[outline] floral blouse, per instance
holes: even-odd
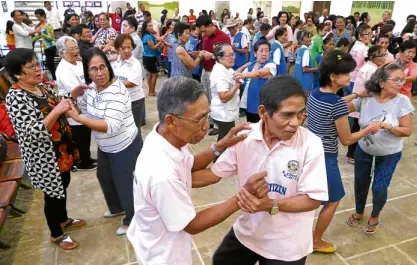
[[[38,87],[42,92],[44,96],[39,96],[24,90],[17,84],[13,84],[6,97],[6,103],[8,114],[16,132],[23,159],[30,179],[33,185],[45,192],[48,196],[60,199],[65,197],[65,194],[60,173],[69,171],[74,163],[79,159],[79,155],[72,138],[71,130],[65,115],[60,116],[49,131],[44,124],[43,121],[48,114],[55,108],[60,101],[60,97],[56,96],[49,85],[42,83]]]
[[[104,45],[108,44],[109,40],[115,40],[117,36],[117,33],[115,29],[111,28],[107,28],[105,29],[101,29],[96,33],[98,34],[95,41],[95,46],[97,47],[100,45]]]

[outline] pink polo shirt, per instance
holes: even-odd
[[[266,179],[270,187],[269,197],[279,200],[292,198],[302,194],[307,194],[310,198],[321,201],[328,201],[327,180],[323,146],[320,138],[316,136],[303,127],[299,127],[297,133],[289,141],[280,141],[270,150],[263,139],[262,121],[256,124],[252,124],[252,129],[245,140],[226,150],[211,168],[212,172],[220,177],[230,177],[238,175],[239,190],[253,174],[264,171],[268,172]],[[265,258],[286,261],[293,261],[301,259],[312,252],[312,230],[314,215],[314,211],[298,213],[289,213],[281,212],[273,216],[266,212],[262,212],[254,214],[243,213],[234,224],[233,228],[237,238],[245,246]]]
[[[362,66],[364,65],[367,54],[369,48],[364,43],[360,41],[356,41],[352,48],[350,52],[349,51],[350,54],[356,62],[356,68],[352,71],[350,75],[351,77],[351,82],[355,82],[356,80],[357,75]]]
[[[412,76],[416,76],[417,74],[417,64],[413,62],[411,62],[404,66],[404,78],[406,78]],[[400,91],[401,94],[405,95],[409,98],[411,99],[412,93],[412,83],[411,81],[407,81],[402,87]]]
[[[359,71],[354,84],[353,91],[351,92],[356,93],[361,92],[365,90],[366,90],[365,85],[366,81],[368,81],[374,72],[378,69],[377,65],[370,61],[368,61],[363,65]],[[349,114],[350,117],[359,118],[359,113],[357,112],[353,112]]]
[[[194,158],[189,151],[187,145],[178,150],[156,131],[158,123],[147,136],[136,164],[133,189],[134,197],[134,207],[135,213],[127,232],[127,236],[135,251],[139,264],[192,265],[192,236],[183,230],[194,218],[196,214],[191,198],[191,170],[194,162]]]

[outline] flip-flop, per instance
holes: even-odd
[[[374,224],[372,224],[368,221],[367,225],[364,230],[364,231],[366,234],[370,234],[371,235],[376,233],[379,223],[380,222],[378,222]],[[371,231],[367,230],[371,227],[375,227],[375,230]]]
[[[327,247],[317,248],[313,247],[313,251],[315,252],[324,253],[334,253],[337,249],[337,248],[334,244],[324,241],[330,245]]]
[[[346,221],[347,224],[353,227],[355,227],[359,224],[359,220],[360,222],[361,218],[356,218],[354,214],[351,215],[351,217],[350,215]],[[354,221],[357,223],[352,222]]]
[[[87,223],[83,220],[74,218],[69,218],[70,222],[69,222],[61,227],[66,230],[71,229],[78,228],[83,226]]]
[[[78,243],[74,240],[68,235],[64,234],[61,238],[54,240],[51,239],[50,242],[65,250],[70,250],[74,249],[78,247]]]

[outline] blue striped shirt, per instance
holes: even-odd
[[[331,93],[324,93],[317,89],[312,92],[307,103],[307,115],[308,119],[307,124],[307,128],[316,135],[321,138],[325,152],[325,153],[338,154],[338,133],[336,127],[335,121],[341,117],[349,114],[348,108],[346,102],[342,98],[335,94]]]

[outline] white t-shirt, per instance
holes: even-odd
[[[155,124],[154,129],[148,134],[136,163],[134,183],[134,202],[135,214],[127,232],[127,236],[136,253],[138,263],[144,265],[192,265],[191,251],[192,247],[192,236],[183,230],[195,217],[196,213],[191,198],[191,187],[192,183],[191,170],[195,159],[188,150],[188,146],[183,146],[180,151],[157,132],[159,124]]]
[[[303,55],[302,62],[302,67],[309,67],[310,59],[310,53],[309,49],[306,49]],[[303,44],[301,48],[303,47],[308,48],[304,45]]]
[[[250,83],[250,78],[246,83],[246,84],[241,100],[240,104],[240,108],[246,109],[247,108],[247,104],[248,90]],[[274,76],[276,75],[277,68],[275,63],[268,63],[263,67],[269,68],[271,75]],[[246,68],[243,72],[243,73],[247,73],[248,72],[248,68]]]
[[[107,132],[100,132],[93,130],[92,133],[94,139],[101,151],[108,153],[117,153],[128,147],[136,137],[138,133],[138,129],[134,121],[133,114],[131,110],[131,99],[129,93],[124,85],[120,80],[117,80],[99,93],[93,82],[90,89],[86,89],[83,95],[78,98],[78,103],[83,114],[93,119],[105,121],[107,124]]]
[[[117,78],[122,81],[129,81],[137,86],[131,88],[127,88],[131,97],[132,102],[139,100],[145,97],[143,86],[142,68],[141,63],[132,55],[130,58],[124,61],[120,60],[120,55],[117,60],[111,63],[114,73]]]
[[[75,65],[70,63],[63,58],[62,58],[56,69],[56,81],[58,88],[58,94],[62,96],[73,90],[76,87],[81,84],[85,84],[85,80],[84,76],[83,65],[81,61],[77,61]],[[76,125],[82,125],[70,118],[68,118],[69,124],[73,126]]]
[[[243,25],[241,32],[245,34],[248,44],[249,43],[251,39],[251,35],[248,29],[244,26]]]
[[[15,44],[16,48],[22,48],[33,49],[32,44],[32,39],[29,35],[29,33],[30,27],[23,23],[20,25],[16,23],[15,22],[12,28],[15,38]]]
[[[295,134],[290,140],[278,142],[271,150],[263,143],[262,122],[251,124],[252,129],[248,134],[246,139],[227,149],[211,168],[212,172],[219,177],[233,177],[238,176],[239,190],[253,174],[265,171],[269,174],[265,177],[269,187],[268,198],[280,200],[293,198],[299,195],[306,195],[312,199],[322,201],[328,201],[328,191],[324,151],[321,139],[306,129],[300,126]],[[268,212],[261,212],[254,214],[242,213],[233,225],[234,233],[241,244],[265,258],[286,261],[296,261],[308,255],[313,249],[312,230],[314,218],[314,211],[294,213],[281,212],[272,217]]]
[[[223,65],[216,62],[213,68],[212,72],[210,76],[211,99],[210,110],[210,116],[215,120],[223,122],[230,122],[235,121],[239,119],[239,91],[236,92],[232,98],[228,102],[224,103],[220,100],[219,92],[226,92],[230,90],[234,85],[236,81],[233,79],[234,71],[232,68],[228,69]]]
[[[273,55],[273,61],[276,65],[280,65],[281,56],[285,56],[285,54],[281,54],[281,50],[280,49],[276,49]],[[277,40],[274,40],[276,43],[282,47],[283,47],[281,43]]]

